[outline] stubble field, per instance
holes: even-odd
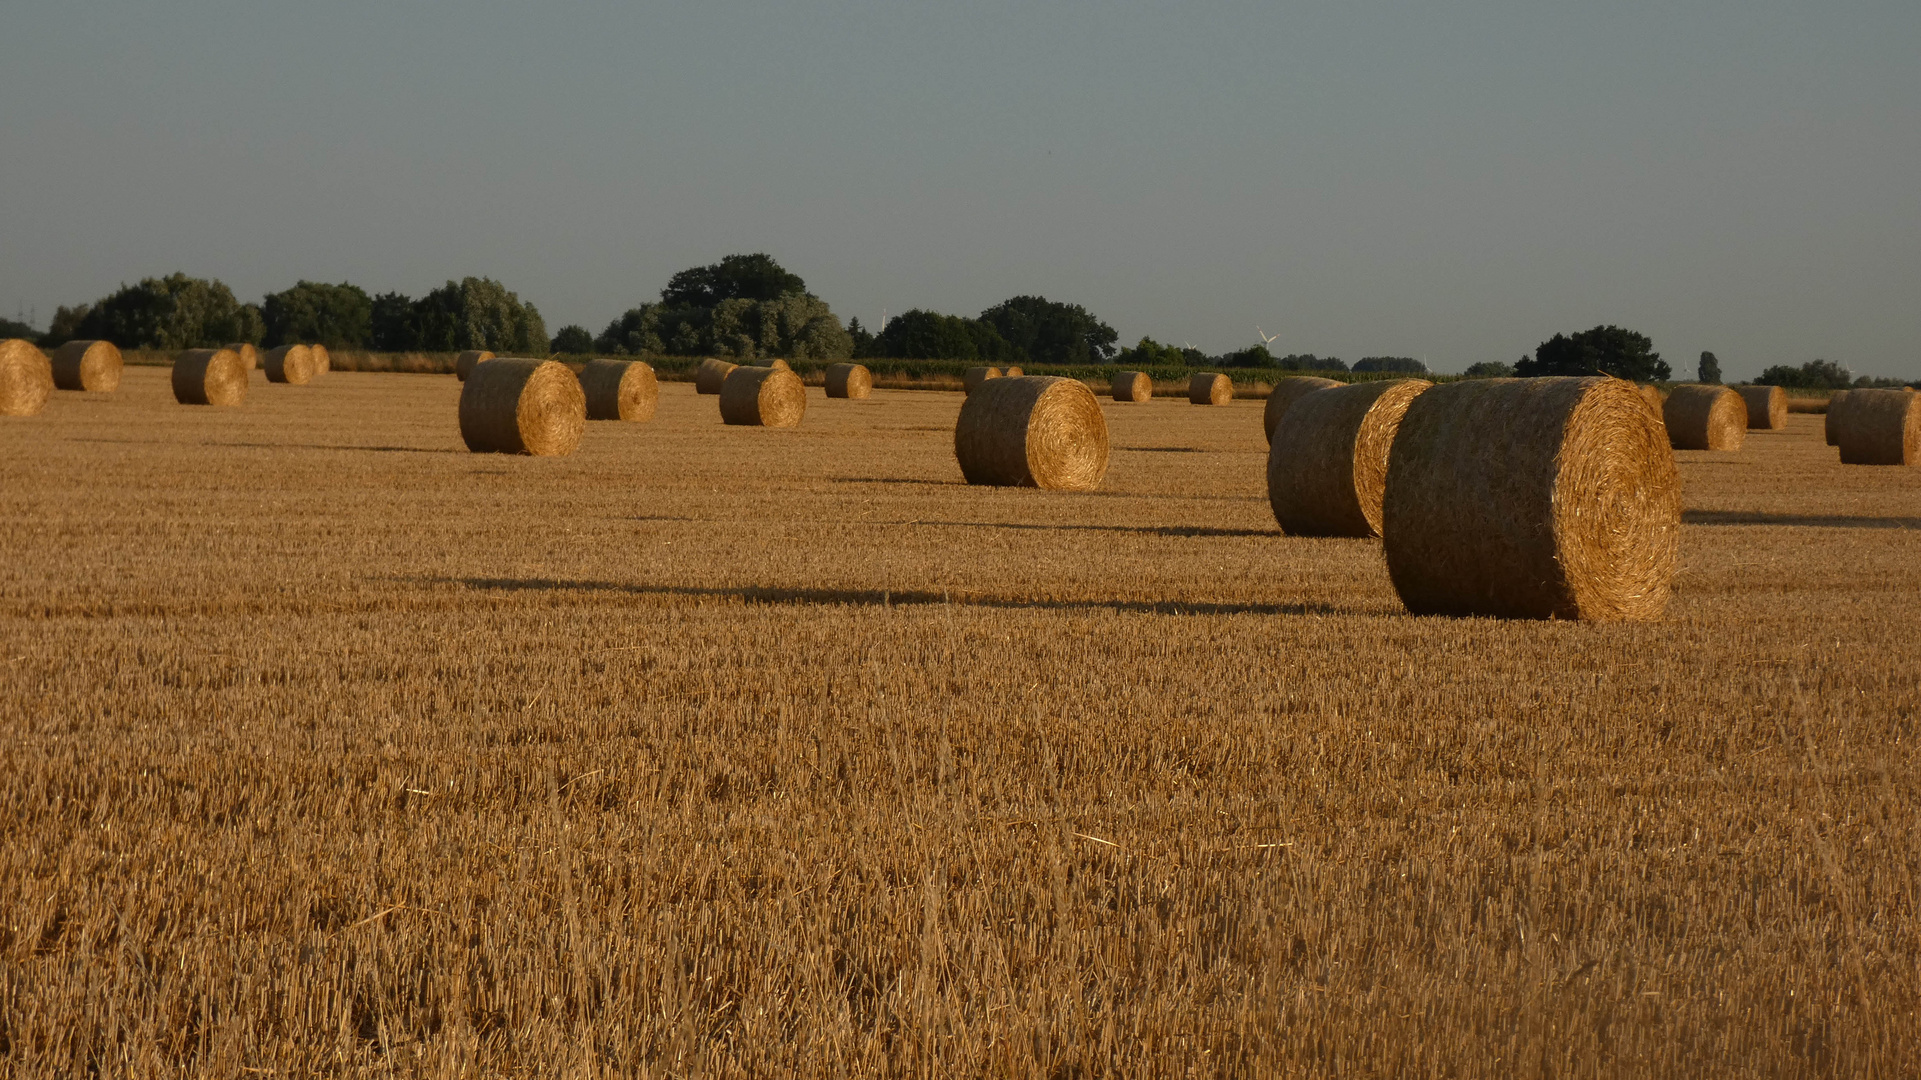
[[[241,411],[174,406],[163,369],[130,368],[117,395],[58,394],[41,415],[0,425],[0,1075],[1555,1075],[1912,1075],[1921,1061],[1916,755],[1921,676],[1921,470],[1842,467],[1808,415],[1734,453],[1679,453],[1687,513],[1677,599],[1662,624],[1621,626],[1408,618],[1390,589],[1377,542],[1283,538],[1265,504],[1260,403],[1105,405],[1115,450],[1104,490],[1082,495],[964,487],[950,447],[960,394],[879,390],[868,402],[811,400],[800,430],[727,429],[690,384],[666,383],[651,424],[591,424],[579,454],[561,460],[468,455],[459,442],[452,377],[334,372],[308,388],[256,384]]]

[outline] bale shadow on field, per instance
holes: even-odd
[[[1168,453],[1207,453],[1207,449],[1196,447],[1164,446],[1143,446],[1141,447],[1116,447],[1115,450],[1135,452]]]
[[[279,450],[294,449],[341,451],[360,451],[382,453],[462,454],[468,451],[442,447],[430,448],[386,445],[372,446],[317,444],[299,444],[244,442],[218,442],[205,445],[241,448],[275,449]]]
[[[1906,530],[1921,529],[1921,517],[1889,517],[1786,514],[1761,512],[1688,510],[1683,513],[1683,524],[1718,526],[1782,526]]]
[[[1278,528],[1253,529],[1194,526],[1142,526],[1060,523],[1019,523],[919,520],[909,523],[923,526],[1050,531],[1094,531],[1181,538],[1273,538],[1285,536]]]

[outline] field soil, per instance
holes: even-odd
[[[578,453],[558,460],[469,454],[460,444],[453,377],[334,371],[307,387],[255,384],[240,410],[175,406],[162,369],[130,367],[117,394],[57,394],[40,416],[0,423],[0,1076],[974,1075],[1901,1076],[1921,1070],[1916,744],[1921,678],[1921,469],[1842,467],[1814,415],[1749,435],[1742,453],[1679,453],[1687,513],[1676,602],[1656,625],[1595,625],[1408,617],[1388,584],[1379,542],[1282,537],[1265,502],[1261,402],[1104,404],[1115,451],[1103,489],[1084,494],[965,487],[951,450],[960,394],[878,390],[866,401],[827,400],[816,387],[799,429],[728,428],[690,384],[665,382],[652,423],[591,423]]]

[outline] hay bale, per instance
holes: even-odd
[[[180,404],[237,407],[243,404],[248,390],[249,375],[238,353],[229,348],[188,350],[178,355],[172,367],[171,382],[176,401]]]
[[[1755,430],[1780,430],[1786,426],[1787,411],[1787,397],[1784,389],[1778,386],[1755,386],[1742,386],[1739,391],[1747,407],[1749,428]]]
[[[870,396],[872,389],[872,374],[864,365],[849,363],[835,363],[826,369],[825,377],[826,393],[829,398],[864,399]]]
[[[1662,418],[1664,414],[1664,397],[1659,388],[1651,384],[1639,384],[1638,390],[1657,418]]]
[[[578,447],[586,420],[585,394],[575,373],[562,362],[497,357],[474,366],[462,390],[458,411],[461,436],[471,451],[556,456],[569,455]]]
[[[1673,388],[1664,404],[1662,417],[1672,449],[1738,451],[1743,445],[1748,424],[1745,398],[1733,389],[1721,385],[1685,384]]]
[[[260,352],[254,344],[245,342],[229,343],[223,347],[238,353],[240,357],[244,368],[250,373],[258,368],[260,363]]]
[[[587,419],[643,422],[654,418],[658,401],[658,382],[654,369],[646,362],[596,358],[586,363],[578,376],[584,394]]]
[[[269,382],[302,385],[311,381],[314,376],[314,358],[311,348],[303,344],[281,346],[267,351],[261,359]]]
[[[719,394],[727,377],[738,366],[729,362],[709,358],[703,360],[697,368],[695,381],[697,394],[708,395]]]
[[[1003,377],[1003,373],[999,368],[990,366],[980,366],[967,368],[963,375],[964,392],[971,395],[986,381]]]
[[[724,424],[785,428],[798,426],[804,417],[806,406],[805,388],[800,378],[791,371],[773,368],[749,366],[736,368],[728,374],[720,392],[720,411]]]
[[[1317,390],[1339,387],[1345,385],[1337,381],[1319,377],[1295,376],[1281,379],[1272,389],[1264,407],[1263,422],[1267,440],[1271,448],[1276,426],[1292,403]]]
[[[330,353],[324,345],[315,343],[309,346],[313,361],[313,368],[315,376],[326,373],[331,371],[331,362]]]
[[[1231,382],[1226,375],[1217,373],[1202,373],[1193,375],[1190,381],[1189,398],[1191,404],[1202,405],[1223,405],[1232,399],[1232,387]]]
[[[1470,380],[1437,386],[1417,398],[1404,415],[1391,450],[1383,508],[1384,549],[1392,582],[1407,608],[1416,614],[1607,620],[1655,620],[1665,609],[1678,556],[1681,506],[1678,473],[1666,436],[1631,383],[1605,377]]]
[[[1866,465],[1921,465],[1921,396],[1903,389],[1861,389],[1849,391],[1838,434],[1841,461],[1845,464]]]
[[[793,370],[786,360],[778,358],[764,358],[750,362],[749,366],[766,367],[781,370]]]
[[[1402,417],[1412,402],[1433,385],[1426,380],[1406,379],[1339,385],[1303,394],[1287,409],[1273,433],[1267,472],[1270,504],[1279,525],[1292,536],[1374,537],[1380,535],[1382,500],[1391,445]]]
[[[49,359],[37,346],[23,339],[0,340],[0,415],[29,416],[40,413],[55,387],[53,370]]]
[[[496,354],[490,351],[482,350],[468,350],[459,353],[456,358],[455,367],[455,373],[459,381],[465,382],[478,364],[495,358]]]
[[[1022,368],[1017,366],[1011,366],[1001,371],[1001,377],[1006,378],[1013,378],[1024,377],[1024,372]]]
[[[117,390],[122,375],[123,361],[120,350],[110,341],[69,341],[56,349],[50,358],[55,388],[64,390],[110,392]]]
[[[1141,402],[1151,400],[1153,392],[1152,380],[1146,373],[1138,371],[1123,371],[1115,374],[1112,381],[1111,392],[1114,400],[1124,402]]]
[[[1845,408],[1845,403],[1849,390],[1836,390],[1829,397],[1824,417],[1824,435],[1826,446],[1839,446],[1839,433],[1842,421],[1840,417]]]
[[[1039,376],[986,381],[964,401],[955,427],[955,454],[968,483],[977,485],[1028,486],[1052,490],[1091,490],[1099,486],[1107,467],[1109,444],[1104,415],[1091,389],[1077,379]]]

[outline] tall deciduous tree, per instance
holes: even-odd
[[[265,331],[262,343],[268,347],[300,343],[319,343],[331,349],[356,349],[368,347],[372,342],[372,300],[361,288],[347,283],[336,285],[302,280],[291,288],[265,297],[262,308]]]
[[[1017,361],[1044,364],[1085,364],[1105,362],[1116,353],[1117,332],[1079,305],[1054,302],[1038,296],[1016,296],[981,313],[980,320],[994,327],[1000,336],[1015,350]]]
[[[1717,358],[1713,352],[1703,351],[1700,355],[1697,370],[1697,381],[1704,384],[1718,385],[1722,383],[1723,379],[1721,368]]]
[[[749,359],[776,356],[802,360],[843,359],[851,355],[854,342],[825,302],[805,291],[804,281],[764,254],[727,256],[718,263],[679,272],[671,278],[658,303],[643,303],[611,321],[594,343],[598,350],[614,354],[725,355]]]
[[[171,350],[216,346],[237,341],[258,342],[263,334],[259,308],[239,303],[225,283],[176,273],[163,278],[146,278],[79,309],[62,308],[56,314],[49,344],[58,344],[66,340],[91,338],[111,341],[119,347]]]
[[[1524,359],[1516,366],[1516,374],[1523,377],[1605,374],[1638,382],[1663,381],[1671,377],[1671,367],[1653,350],[1651,340],[1644,335],[1612,325],[1603,325],[1571,335],[1558,334],[1538,346],[1533,357]]]

